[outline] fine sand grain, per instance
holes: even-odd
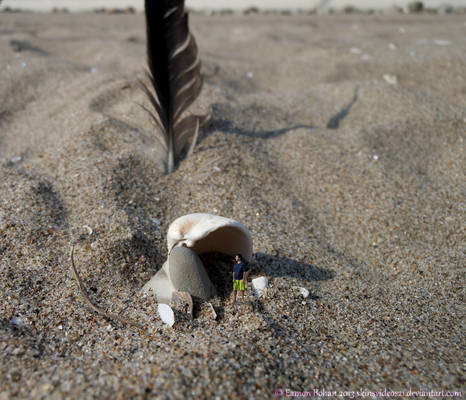
[[[151,123],[137,103],[148,104],[137,84],[144,77],[145,47],[143,15],[47,14],[0,13],[0,399],[171,398],[275,398],[275,390],[318,391],[465,390],[464,290],[465,230],[466,25],[462,16],[193,16],[190,21],[201,52],[206,85],[195,108],[202,111],[211,108],[212,116],[192,157],[182,160],[174,174],[166,176],[159,163]],[[212,300],[219,319],[211,320],[208,306],[195,299],[194,320],[177,311],[175,327],[164,326],[157,315],[157,300],[140,295],[139,289],[161,266],[167,255],[165,236],[169,223],[179,216],[194,212],[207,212],[237,219],[249,228],[254,239],[253,276],[266,275],[271,283],[264,296],[256,300],[249,289],[246,303],[232,307],[225,296]],[[87,307],[73,279],[69,257],[71,243],[83,281],[94,304],[144,325],[144,331],[105,319]],[[308,288],[311,296],[303,300],[298,287]],[[229,262],[217,257],[217,268]],[[219,278],[224,294],[226,275]]]

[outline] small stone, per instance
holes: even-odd
[[[422,1],[416,1],[409,3],[407,7],[407,11],[410,13],[419,13],[423,11],[424,7],[424,6]]]
[[[309,295],[309,290],[305,289],[307,288],[302,288],[301,286],[300,291],[301,295],[305,298],[307,298]]]
[[[395,75],[385,74],[384,73],[383,77],[386,82],[392,85],[397,85],[398,81],[398,79]]]
[[[353,48],[349,48],[351,49],[349,50],[351,54],[355,54],[357,55],[362,53],[362,52],[359,48],[351,47]]]
[[[259,13],[259,9],[257,7],[253,6],[251,7],[250,7],[244,10],[243,14],[246,15],[255,14]]]
[[[188,292],[178,291],[174,291],[172,294],[172,301],[175,302],[179,301],[180,302],[187,306],[187,311],[191,318],[192,320],[193,316],[193,301],[191,296]]]
[[[455,10],[453,6],[449,4],[442,4],[444,5],[440,5],[437,10],[438,14],[444,15],[446,14],[450,14],[454,12]]]
[[[161,224],[161,220],[155,217],[151,217],[150,220],[152,224],[157,226]]]
[[[434,44],[436,44],[438,46],[448,46],[452,45],[452,42],[448,40],[442,40],[436,39],[438,40],[434,40]]]
[[[348,14],[354,14],[359,12],[359,11],[356,7],[348,5],[343,8],[343,13]]]
[[[19,327],[25,327],[26,325],[26,323],[21,319],[17,317],[13,317],[11,321],[12,323],[13,324]]]
[[[19,382],[21,379],[21,372],[17,370],[10,372],[10,377],[13,382]]]
[[[208,307],[210,311],[210,315],[213,320],[216,320],[217,318],[217,313],[216,313],[214,308],[212,304],[209,302],[207,302],[207,307]]]
[[[19,348],[15,348],[12,352],[12,354],[16,356],[20,356],[24,354],[25,352],[26,351],[22,348],[18,347]]]

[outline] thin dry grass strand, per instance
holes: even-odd
[[[74,245],[72,245],[70,252],[70,256],[73,274],[78,286],[79,291],[80,291],[86,303],[91,309],[100,314],[110,319],[118,321],[124,324],[127,324],[138,328],[143,330],[142,325],[130,319],[127,319],[115,314],[111,314],[93,304],[88,295],[85,289],[74,262]]]

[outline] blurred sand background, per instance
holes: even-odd
[[[466,58],[466,26],[464,15],[306,15],[192,16],[191,25],[200,49],[206,82],[196,108],[212,110],[212,119],[204,129],[193,156],[181,161],[176,171],[167,177],[155,159],[152,123],[137,104],[147,102],[136,82],[144,76],[145,54],[144,20],[142,15],[0,13],[0,398],[253,398],[274,398],[276,388],[295,390],[465,390],[464,329]],[[192,212],[208,212],[238,219],[249,228],[254,238],[254,274],[266,274],[272,283],[265,296],[231,308],[223,298],[213,300],[220,318],[214,322],[199,304],[193,322],[177,313],[178,324],[168,329],[158,318],[155,299],[142,297],[139,290],[166,259],[165,233],[174,218]],[[76,258],[92,300],[108,310],[141,321],[147,331],[142,332],[95,315],[83,302],[70,272],[69,245],[76,242]],[[309,288],[311,295],[303,300],[298,287]]]
[[[186,0],[187,7],[197,10],[220,10],[224,9],[241,10],[247,9],[251,7],[257,7],[262,10],[271,9],[280,9],[284,10],[301,9],[312,9],[323,10],[331,8],[337,9],[341,9],[348,6],[364,9],[381,9],[393,7],[407,7],[413,0],[285,0]],[[3,7],[7,7],[38,11],[51,11],[55,8],[65,8],[71,11],[76,11],[91,10],[102,7],[111,8],[123,8],[132,7],[136,10],[143,11],[144,0],[3,0]],[[447,4],[454,7],[466,7],[466,0],[424,0],[423,3],[426,7],[434,8]]]

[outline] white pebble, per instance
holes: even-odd
[[[397,46],[393,43],[389,43],[388,47],[389,47],[390,50],[396,50],[397,48]]]
[[[452,42],[448,40],[434,40],[434,43],[439,46],[448,46],[452,45]]]
[[[301,286],[300,291],[301,295],[305,298],[307,298],[309,295],[309,290],[305,289],[307,288],[302,288]]]
[[[260,291],[264,290],[267,286],[268,284],[268,279],[265,277],[259,277],[252,280],[252,282],[253,288]]]
[[[396,76],[388,74],[384,74],[383,77],[386,82],[392,85],[396,85],[398,82],[398,78]]]
[[[150,217],[150,221],[155,225],[159,225],[161,224],[161,220],[157,218],[153,217]]]
[[[172,309],[169,305],[165,304],[159,304],[158,307],[158,312],[161,319],[164,323],[170,326],[170,327],[174,325],[175,321],[174,314]]]
[[[373,160],[377,161],[379,159],[378,155],[374,155],[373,158]]]
[[[249,78],[253,78],[254,75],[253,72],[247,72],[247,77]]]
[[[350,48],[350,50],[349,50],[351,54],[360,54],[363,52],[358,48],[352,47],[354,48]]]
[[[97,67],[91,67],[90,70],[91,73],[94,74],[100,71],[99,70]]]
[[[26,325],[26,323],[24,321],[17,317],[13,317],[11,322],[15,325],[21,327],[27,326]]]
[[[18,162],[22,160],[22,157],[20,156],[15,156],[13,157],[12,157],[10,161],[13,163],[14,163]]]

